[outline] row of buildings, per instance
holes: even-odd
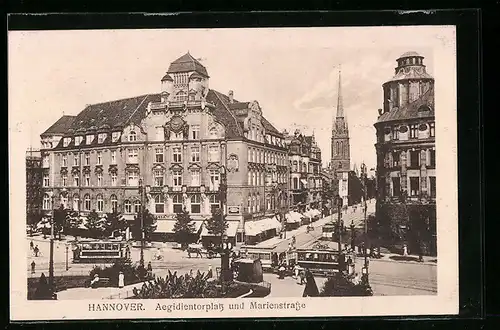
[[[237,241],[244,241],[246,223],[258,222],[263,231],[277,222],[270,219],[278,212],[319,207],[322,187],[321,164],[321,152],[313,136],[306,136],[297,131],[292,134],[278,131],[265,117],[258,101],[238,101],[232,90],[226,95],[210,88],[208,70],[188,52],[172,63],[160,82],[160,93],[143,95],[120,100],[89,105],[76,116],[63,116],[41,135],[40,163],[27,163],[28,180],[34,179],[31,173],[38,172],[39,192],[37,199],[32,199],[28,207],[41,206],[41,213],[49,215],[52,209],[61,205],[85,215],[94,210],[102,214],[116,209],[131,221],[141,206],[141,197],[158,220],[157,232],[172,232],[176,214],[185,208],[196,222],[210,217],[213,209],[219,207],[219,187],[223,174],[227,181],[227,198],[225,210],[229,224],[228,235],[235,236]],[[32,182],[26,186],[31,191],[36,190],[37,184]],[[147,197],[142,198],[142,189]]]

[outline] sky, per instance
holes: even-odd
[[[188,51],[206,67],[210,76],[210,87],[223,93],[233,90],[235,99],[242,101],[258,100],[264,115],[278,129],[292,131],[298,127],[305,135],[314,133],[320,147],[325,166],[330,158],[330,141],[333,116],[336,112],[339,71],[341,67],[343,104],[350,130],[351,164],[359,166],[364,161],[370,169],[376,162],[374,125],[383,101],[382,84],[393,76],[397,58],[406,51],[416,51],[425,57],[424,62],[429,73],[434,76],[433,54],[437,48],[447,46],[449,33],[438,27],[390,27],[239,29],[90,30],[84,31],[46,31],[8,32],[9,110],[9,130],[23,137],[15,141],[17,148],[40,148],[39,135],[63,115],[76,115],[89,104],[160,92],[160,82],[170,63]]]

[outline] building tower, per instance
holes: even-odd
[[[343,103],[341,87],[341,74],[339,70],[339,76],[338,95],[336,116],[333,117],[332,129],[331,148],[332,153],[331,164],[332,168],[335,172],[350,171],[350,156],[349,133],[347,121],[345,117]]]
[[[349,181],[350,165],[350,154],[349,133],[347,121],[345,117],[343,104],[341,84],[341,73],[339,70],[339,76],[338,95],[336,116],[333,117],[332,129],[331,148],[332,155],[331,158],[331,166],[333,177],[332,187],[336,192],[335,194],[342,198],[344,207],[348,205],[349,201],[348,195],[349,189],[348,185]]]

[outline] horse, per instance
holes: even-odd
[[[201,259],[203,256],[201,252],[201,248],[193,247],[189,247],[189,246],[184,250],[188,253],[188,257],[191,258],[191,253],[195,253],[197,258],[199,256]]]

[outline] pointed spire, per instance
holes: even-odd
[[[339,77],[338,94],[337,109],[337,113],[336,117],[339,118],[343,118],[344,116],[344,112],[342,95],[341,86],[341,68],[339,65]]]

